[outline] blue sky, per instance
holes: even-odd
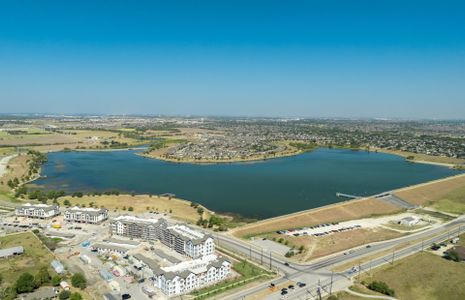
[[[0,113],[25,112],[198,115],[340,117],[449,118],[465,118],[465,1],[331,1],[251,1],[95,1],[0,1]]]

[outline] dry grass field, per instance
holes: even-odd
[[[0,191],[5,192],[11,191],[10,190],[10,189],[7,185],[8,180],[16,178],[20,179],[23,176],[27,175],[29,168],[27,162],[30,158],[30,156],[25,154],[22,154],[10,160],[8,164],[9,167],[6,174],[0,178]]]
[[[465,264],[450,261],[433,254],[426,252],[422,252],[397,261],[392,265],[386,265],[372,271],[372,276],[366,275],[362,275],[361,280],[368,282],[376,280],[386,282],[389,286],[395,290],[396,297],[399,299],[417,299],[440,300],[444,299],[453,300],[465,299]]]
[[[37,129],[28,129],[26,133],[22,134],[11,134],[4,132],[0,132],[0,144],[2,148],[10,146],[11,147],[19,146],[26,147],[36,150],[45,152],[50,151],[57,151],[65,149],[63,148],[75,149],[76,147],[92,149],[98,146],[105,146],[100,142],[107,140],[122,143],[126,143],[131,146],[139,144],[140,142],[134,139],[125,137],[117,132],[98,130],[67,130],[60,133],[54,132],[49,132]]]
[[[398,207],[380,200],[369,198],[367,199],[354,200],[305,211],[261,221],[235,229],[232,232],[235,236],[245,238],[252,236],[273,232],[279,230],[296,228],[337,221],[338,222],[369,217],[396,213],[402,211]]]
[[[63,205],[63,200],[68,199],[72,205],[84,205],[89,206],[91,202],[95,206],[99,207],[103,206],[111,211],[116,211],[120,213],[128,212],[129,207],[133,207],[133,213],[142,213],[152,211],[156,211],[160,213],[165,213],[179,220],[195,223],[200,218],[196,208],[192,207],[191,206],[189,201],[173,198],[169,199],[168,197],[143,195],[103,195],[101,196],[84,196],[80,198],[67,196],[59,199],[60,204]],[[207,218],[210,213],[207,209],[205,209],[204,218]]]
[[[404,151],[398,150],[394,150],[376,149],[377,151],[392,154],[401,156],[406,158],[409,157],[413,157],[412,161],[415,162],[427,162],[432,163],[452,165],[461,164],[465,163],[465,159],[454,158],[448,157],[435,156]]]
[[[50,263],[53,258],[52,254],[48,250],[33,233],[27,232],[26,233],[12,234],[2,237],[0,237],[0,248],[7,248],[17,246],[24,246],[24,254],[0,260],[0,275],[1,273],[6,286],[13,284],[21,274],[21,273],[28,272],[34,275],[42,266],[46,266],[50,268]],[[50,274],[54,274],[51,270]]]
[[[284,240],[289,242],[288,246],[293,246],[298,249],[300,246],[304,246],[305,250],[300,254],[293,256],[293,259],[297,261],[304,262],[338,252],[374,242],[396,238],[402,236],[402,233],[381,228],[372,228],[368,229],[361,229],[337,233],[321,237],[307,236],[301,236],[297,237],[286,235],[280,235],[275,233],[264,235],[269,239],[275,238],[276,239],[283,238]]]
[[[405,188],[399,190],[395,192],[395,195],[411,203],[418,205],[424,205],[422,206],[430,205],[444,198],[449,194],[461,188],[465,187],[465,174],[438,180]]]

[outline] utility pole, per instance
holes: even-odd
[[[358,269],[358,275],[360,281],[361,266],[361,263],[359,260]]]
[[[263,265],[263,248],[261,248],[261,249],[260,264]]]
[[[318,280],[317,295],[319,300],[322,300],[321,289],[320,279]]]
[[[395,263],[394,262],[394,259],[395,251],[394,249],[392,253],[392,257],[391,264]]]
[[[370,259],[369,266],[369,271],[371,277],[372,263],[372,259]]]
[[[250,244],[249,249],[249,255],[251,261],[252,259],[252,247]]]
[[[269,267],[271,271],[272,269],[272,253],[270,249],[269,256]]]
[[[424,241],[422,238],[421,251],[422,253],[424,250]]]
[[[331,279],[330,286],[329,295],[332,295],[333,278],[334,272],[332,269],[331,274]]]

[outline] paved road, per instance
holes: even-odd
[[[465,215],[459,218],[450,222],[433,227],[427,230],[396,239],[371,244],[369,248],[365,246],[360,247],[306,264],[302,264],[290,262],[287,264],[285,259],[263,250],[242,240],[226,235],[217,234],[215,237],[220,247],[224,247],[232,250],[274,269],[278,270],[283,276],[273,282],[277,284],[286,282],[290,280],[295,282],[300,281],[308,283],[308,287],[298,289],[288,294],[288,299],[310,298],[315,297],[318,289],[318,281],[320,281],[320,291],[323,293],[328,292],[332,276],[333,287],[333,291],[345,288],[350,283],[349,278],[355,274],[350,274],[349,270],[338,274],[334,274],[329,270],[331,266],[344,263],[350,261],[379,252],[388,250],[396,246],[407,242],[418,241],[423,241],[398,251],[393,254],[389,254],[374,260],[367,264],[360,265],[362,271],[388,263],[393,259],[397,259],[414,253],[420,251],[435,242],[439,242],[457,235],[459,230],[463,233],[465,226],[460,226],[465,224]],[[253,288],[239,292],[224,299],[243,299],[261,290],[267,289],[269,283],[264,283]],[[268,299],[279,299],[281,294],[275,293]],[[437,237],[430,238],[437,235]]]

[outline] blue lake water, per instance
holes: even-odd
[[[336,197],[336,192],[365,196],[401,187],[457,174],[459,171],[432,165],[410,163],[397,156],[380,153],[323,148],[296,156],[251,163],[213,164],[204,165],[171,163],[137,156],[133,151],[93,152],[55,152],[48,155],[49,161],[42,167],[42,175],[47,177],[37,180],[34,184],[47,189],[62,189],[68,191],[104,191],[115,189],[126,192],[161,194],[162,193],[174,193],[178,197],[200,203],[215,211],[236,213],[248,217],[265,218],[317,207],[341,201],[343,200]]]

